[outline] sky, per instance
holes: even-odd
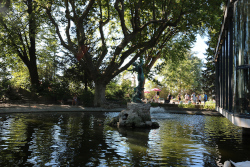
[[[196,44],[195,42],[193,49],[192,47],[192,51],[196,53],[195,55],[201,59],[204,61],[202,62],[206,62],[205,58],[207,57],[204,55],[206,52],[207,47],[208,47],[205,42],[206,40],[207,42],[207,38],[206,36],[204,37],[199,36],[201,35],[197,35],[197,39]]]

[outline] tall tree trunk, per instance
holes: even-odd
[[[39,77],[37,69],[37,67],[36,63],[29,63],[28,69],[29,71],[31,84],[33,88],[34,87],[36,89],[38,88],[39,84]]]
[[[106,85],[105,83],[99,81],[95,81],[95,90],[94,101],[94,105],[95,107],[102,106],[100,105],[106,102],[105,92],[107,83]]]
[[[29,36],[30,40],[29,53],[30,59],[28,64],[29,64],[28,68],[29,70],[31,81],[32,86],[36,88],[38,88],[39,84],[39,78],[37,69],[36,56],[36,20],[35,16],[33,0],[28,0],[28,12],[30,17],[29,18]]]

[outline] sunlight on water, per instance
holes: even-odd
[[[116,112],[104,113],[99,112],[91,113],[69,113],[17,114],[2,114],[0,118],[0,166],[103,166],[187,166],[222,166],[224,161],[230,159],[236,162],[250,160],[249,149],[250,149],[249,138],[243,137],[241,128],[235,126],[223,117],[218,117],[194,115],[168,114],[163,108],[157,107],[151,107],[151,111],[152,120],[158,122],[161,128],[156,129],[121,129],[113,128],[99,122],[100,119],[104,121],[120,114]]]

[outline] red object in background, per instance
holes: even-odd
[[[76,57],[79,62],[82,58],[83,58],[85,53],[87,52],[89,48],[87,46],[83,45],[82,45],[79,52],[78,52]]]
[[[161,91],[161,90],[157,88],[153,88],[153,89],[150,90],[153,91],[158,91],[156,92],[160,91]]]

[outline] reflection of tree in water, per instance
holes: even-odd
[[[74,155],[70,164],[74,165],[75,166],[96,166],[100,165],[101,158],[102,159],[108,159],[109,154],[114,154],[114,150],[109,150],[109,152],[104,152],[102,151],[107,150],[107,145],[103,136],[103,130],[104,126],[100,123],[96,122],[99,118],[90,115],[86,115],[82,118],[81,122],[82,122],[80,129],[83,130],[82,135],[78,136],[74,135],[75,134],[70,134],[70,138],[69,141],[73,141],[71,146],[67,148],[74,148]]]
[[[22,114],[12,114],[11,118],[5,120],[4,122],[9,126],[7,127],[2,127],[1,131],[5,131],[5,133],[0,133],[4,136],[7,135],[8,140],[2,140],[1,145],[2,146],[4,145],[5,147],[3,151],[1,151],[1,159],[4,161],[1,161],[1,166],[5,166],[7,164],[14,164],[18,166],[33,166],[37,162],[41,161],[41,163],[46,162],[51,155],[51,145],[46,141],[51,140],[50,133],[45,132],[47,131],[45,130],[50,129],[49,125],[46,125],[44,123],[43,121],[39,120],[39,113],[35,119],[27,114],[25,116]],[[35,155],[35,154],[37,154],[43,152],[43,155]],[[32,162],[29,160],[33,158],[35,159]],[[44,130],[45,126],[48,128]],[[13,142],[9,142],[9,140],[12,141]]]
[[[213,166],[217,166],[215,161],[217,157],[216,150],[213,142],[208,144],[209,136],[203,132],[206,125],[205,116],[200,116],[180,115],[176,115],[171,115],[171,119],[163,120],[161,121],[159,130],[152,131],[149,135],[149,150],[151,153],[152,159],[156,159],[154,163],[167,166],[180,166],[199,165],[208,167]]]
[[[12,118],[9,118],[5,120],[1,120],[1,124],[5,121],[8,126],[13,126],[8,128],[1,126],[1,134],[4,135],[3,131],[8,131],[13,134],[8,140],[1,140],[1,146],[5,146],[4,150],[1,150],[1,160],[0,165],[5,166],[10,163],[19,166],[31,166],[36,165],[40,166],[51,165],[66,166],[70,165],[75,166],[84,166],[89,163],[93,164],[94,166],[98,166],[100,157],[101,157],[100,151],[108,149],[103,136],[103,126],[93,122],[95,118],[87,114],[72,113],[68,114],[44,114],[27,114],[24,116],[17,115]],[[14,125],[18,123],[18,127]],[[12,143],[7,141],[13,141]]]
[[[187,124],[181,121],[177,121],[174,119],[166,121],[164,121],[161,125],[159,131],[155,131],[154,133],[158,133],[154,136],[151,134],[150,142],[151,141],[152,141],[149,147],[150,147],[151,152],[156,152],[155,154],[151,154],[152,158],[157,160],[156,161],[158,165],[159,164],[169,166],[188,165],[197,163],[193,155],[194,151],[196,151],[197,147],[194,142],[190,139],[190,134],[194,133],[194,128],[191,124]],[[161,159],[157,157],[161,157],[163,159]],[[158,138],[156,137],[159,136]]]
[[[148,135],[150,131],[149,129],[141,129],[139,128],[133,129],[119,128],[118,130],[120,135],[126,138],[126,142],[128,151],[126,157],[128,157],[127,161],[128,160],[130,164],[133,164],[133,166],[145,166],[145,162],[147,161],[142,161],[147,157],[148,141]]]
[[[160,120],[161,124],[160,128],[152,130],[132,129],[115,129],[97,122],[97,119],[104,119],[104,114],[78,113],[71,113],[66,113],[18,114],[13,114],[0,117],[0,159],[1,157],[0,166],[6,166],[13,163],[17,166],[91,166],[134,166],[157,165],[174,166],[184,164],[192,164],[203,163],[203,166],[215,166],[219,163],[223,163],[227,159],[231,159],[237,162],[250,158],[247,152],[250,148],[249,140],[241,137],[241,129],[236,127],[229,122],[221,117],[187,116],[182,116],[164,120]]]
[[[208,146],[216,148],[216,152],[217,157],[215,157],[216,161],[217,161],[217,165],[221,165],[227,160],[232,160],[236,162],[244,161],[248,159],[250,159],[249,151],[248,151],[250,148],[249,137],[242,137],[242,128],[234,125],[227,119],[223,117],[206,117],[205,131],[205,135],[207,139],[205,143]]]

